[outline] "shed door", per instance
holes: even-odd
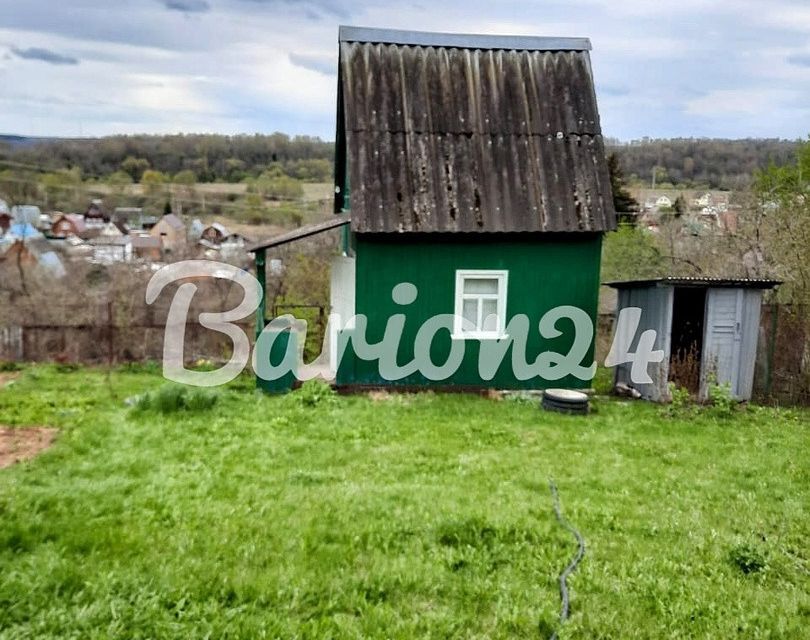
[[[701,369],[701,396],[705,397],[710,375],[714,373],[719,384],[730,383],[732,394],[739,396],[739,376],[742,334],[743,290],[727,288],[710,288],[707,293],[704,350]]]
[[[648,373],[653,382],[644,384],[635,383],[630,379],[631,365],[626,363],[617,366],[615,372],[615,383],[624,383],[638,390],[641,394],[642,398],[658,402],[666,398],[671,343],[672,312],[674,289],[670,286],[661,287],[652,286],[648,287],[636,287],[619,290],[617,314],[623,309],[630,307],[640,307],[641,316],[637,330],[634,335],[616,335],[614,339],[620,342],[625,349],[633,353],[637,350],[640,337],[644,331],[651,329],[655,331],[654,350],[664,350],[664,358],[662,362],[648,365]]]

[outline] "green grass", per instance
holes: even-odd
[[[560,638],[801,638],[810,626],[808,412],[748,407],[726,420],[706,410],[682,419],[662,417],[659,406],[597,399],[593,415],[581,417],[545,414],[533,403],[448,395],[396,395],[384,400],[297,392],[284,397],[258,396],[247,376],[217,393],[215,404],[178,402],[176,410],[125,406],[124,399],[149,391],[158,398],[163,380],[152,370],[118,370],[108,381],[103,371],[70,371],[44,366],[26,369],[18,380],[0,391],[0,424],[58,426],[62,432],[54,447],[34,460],[0,471],[0,638],[547,638],[556,627],[560,603],[556,577],[575,552],[575,540],[554,520],[547,479],[556,479],[565,515],[586,537],[587,554],[570,581],[573,617],[561,629]]]

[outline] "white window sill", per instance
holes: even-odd
[[[450,335],[452,340],[494,340],[509,339],[509,334],[493,333],[454,333]]]

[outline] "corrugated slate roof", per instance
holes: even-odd
[[[663,277],[637,280],[611,281],[602,284],[618,289],[664,285],[694,287],[723,287],[769,289],[782,284],[781,280],[762,278],[729,278],[705,276],[665,276]]]
[[[393,232],[602,231],[615,228],[615,215],[591,75],[587,40],[441,34],[341,28],[339,107],[339,144],[344,141],[349,174],[352,229],[361,232]]]

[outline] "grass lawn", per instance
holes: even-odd
[[[557,627],[560,603],[556,577],[576,551],[575,539],[554,519],[548,480],[556,480],[564,514],[586,539],[586,556],[571,579],[572,617],[560,630],[560,638],[807,638],[810,630],[810,412],[748,407],[727,418],[706,410],[681,418],[664,417],[660,406],[597,398],[592,416],[576,417],[544,413],[533,403],[436,394],[325,398],[308,404],[303,391],[280,397],[257,396],[248,377],[220,391],[216,406],[167,414],[130,409],[123,399],[163,385],[157,373],[117,370],[108,381],[103,371],[38,366],[0,390],[0,425],[52,425],[60,430],[54,445],[35,459],[0,470],[0,638],[547,638]]]

